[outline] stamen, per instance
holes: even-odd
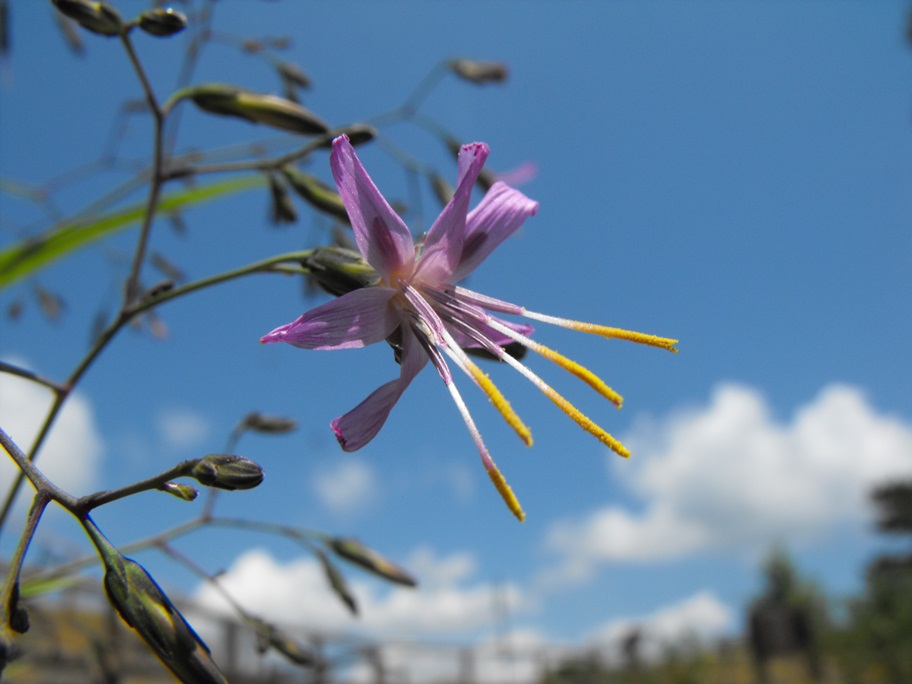
[[[528,318],[583,332],[600,335],[607,338],[616,338],[665,349],[674,353],[678,351],[674,345],[679,342],[676,340],[622,329],[566,319],[524,310],[523,315]]]
[[[520,522],[524,522],[525,514],[513,492],[498,469],[488,471],[489,476],[500,494],[513,514],[518,518]]]
[[[450,382],[446,385],[477,447],[484,466],[488,474],[510,511],[523,523],[525,514],[521,506],[491,457],[482,439],[479,431],[454,383]]]
[[[458,345],[449,332],[444,327],[442,335],[445,345],[444,350],[482,390],[502,416],[522,440],[526,446],[531,446],[533,442],[531,432],[515,412],[510,404],[491,380],[465,353]]]
[[[612,403],[618,408],[622,408],[623,398],[596,375],[580,364],[541,344],[528,337],[505,326],[492,317],[488,317],[486,321],[491,327],[508,336],[530,349],[555,363],[583,381]]]
[[[466,369],[470,375],[484,392],[509,425],[514,429],[526,446],[532,446],[533,440],[529,428],[525,425],[512,408],[510,404],[504,397],[487,375],[474,363],[470,362]]]
[[[519,372],[531,382],[582,428],[619,455],[625,458],[630,458],[630,453],[624,445],[582,413],[574,406],[530,369],[508,354],[504,354],[502,360]]]

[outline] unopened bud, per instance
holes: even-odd
[[[198,490],[190,485],[173,482],[166,482],[158,487],[159,490],[170,494],[185,501],[192,501],[196,499],[198,495]]]
[[[271,201],[270,218],[273,225],[278,226],[296,222],[298,217],[296,208],[292,199],[288,192],[286,184],[273,174],[268,174]]]
[[[264,475],[262,468],[256,463],[243,457],[229,454],[210,454],[196,462],[189,475],[204,485],[211,487],[228,490],[249,489],[254,488],[262,482]]]
[[[140,13],[139,20],[139,27],[146,32],[157,37],[168,37],[176,34],[184,30],[187,25],[187,17],[182,13],[169,8],[165,9],[161,8],[154,8]]]
[[[309,88],[311,84],[310,78],[296,64],[289,62],[282,62],[277,65],[277,69],[282,79],[298,87],[305,88]]]
[[[339,556],[378,576],[398,584],[412,587],[417,586],[417,581],[406,571],[375,551],[365,546],[356,539],[348,538],[332,538],[329,542],[331,548]]]
[[[271,434],[281,434],[293,431],[297,426],[297,422],[293,419],[279,416],[275,416],[264,414],[257,412],[252,412],[246,415],[243,422],[243,427],[258,433]]]
[[[210,113],[241,118],[249,121],[300,134],[311,135],[327,133],[329,129],[328,125],[316,115],[295,102],[280,97],[251,92],[237,87],[223,84],[203,84],[189,89],[186,93],[198,107]]]
[[[311,255],[303,260],[303,264],[323,290],[335,296],[340,296],[354,290],[377,285],[382,277],[363,258],[357,251],[342,247],[317,247]]]
[[[313,175],[300,171],[292,166],[285,166],[281,171],[297,194],[315,208],[331,215],[349,223],[348,215],[339,193]]]
[[[123,30],[123,21],[117,10],[103,2],[96,2],[88,0],[53,0],[54,4],[61,13],[75,21],[85,29],[98,34],[108,36],[116,36],[121,34]]]
[[[466,80],[479,84],[494,82],[502,82],[506,80],[508,76],[508,69],[506,65],[500,62],[480,61],[465,59],[455,59],[448,63],[449,68],[457,75]]]
[[[254,618],[257,641],[257,649],[261,654],[272,648],[280,653],[293,664],[305,667],[322,667],[322,662],[317,654],[310,649],[302,645],[274,626]]]
[[[346,605],[353,615],[358,615],[357,603],[343,575],[322,550],[317,549],[316,553],[324,569],[327,578],[333,591]]]
[[[157,656],[182,682],[228,682],[212,660],[208,648],[186,621],[167,596],[141,565],[120,555],[114,558],[105,557],[106,572],[104,578],[104,585],[109,600],[124,621],[135,630]]]
[[[356,123],[335,130],[338,135],[344,135],[348,136],[350,142],[353,147],[357,147],[374,139],[377,134],[377,129],[368,124]],[[332,149],[332,140],[328,140],[320,146],[327,149]]]

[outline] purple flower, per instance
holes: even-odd
[[[522,521],[525,514],[490,455],[455,384],[447,358],[477,384],[527,445],[532,445],[531,434],[487,375],[468,356],[465,349],[482,349],[517,370],[581,426],[622,456],[630,456],[626,449],[504,349],[514,342],[545,356],[589,384],[619,408],[622,398],[587,369],[531,339],[532,326],[507,322],[494,314],[510,314],[609,337],[617,337],[674,350],[674,340],[547,316],[454,285],[472,272],[495,248],[537,212],[538,204],[502,182],[495,182],[475,209],[469,212],[470,194],[490,150],[483,142],[462,146],[458,161],[458,180],[455,192],[421,243],[416,245],[408,228],[379,192],[357,156],[346,135],[334,139],[331,160],[332,173],[350,219],[359,252],[381,278],[376,286],[356,289],[311,310],[293,322],[273,330],[261,339],[262,343],[285,342],[306,349],[338,349],[360,347],[386,340],[396,349],[401,376],[381,386],[351,411],[332,421],[331,426],[344,451],[359,450],[379,432],[397,400],[430,359],[450,393],[476,445],[487,472],[512,512]]]

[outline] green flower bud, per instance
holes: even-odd
[[[305,667],[323,667],[319,656],[310,649],[302,645],[274,626],[256,619],[256,632],[258,649],[260,653],[265,653],[269,648],[273,648],[280,653],[293,664]]]
[[[158,487],[159,490],[170,494],[185,501],[192,501],[196,499],[198,495],[198,490],[190,485],[172,482],[166,482]]]
[[[323,134],[329,131],[328,125],[313,113],[300,105],[284,98],[251,92],[234,86],[214,83],[198,85],[185,92],[199,108],[210,113],[241,118],[249,121],[300,134],[311,135]]]
[[[323,567],[327,578],[333,591],[345,604],[349,609],[353,615],[358,615],[358,610],[356,600],[342,574],[338,569],[329,559],[323,551],[318,549],[316,553]]]
[[[353,147],[357,147],[374,139],[377,134],[376,128],[367,124],[354,123],[336,130],[337,135],[345,134],[349,137],[349,141]],[[332,140],[328,140],[320,146],[327,149],[332,149]]]
[[[283,174],[298,195],[318,210],[325,212],[348,223],[349,217],[339,194],[333,189],[314,176],[300,171],[292,166],[285,166],[282,170]]]
[[[340,296],[354,290],[377,285],[381,279],[379,274],[363,259],[359,252],[346,248],[333,246],[316,248],[310,256],[303,260],[303,265],[310,270],[311,275],[325,292],[336,296]]]
[[[297,428],[297,422],[293,419],[277,416],[268,415],[257,412],[252,412],[246,415],[243,422],[243,428],[257,432],[267,434],[281,434],[291,432]]]
[[[210,454],[196,462],[189,474],[203,485],[228,490],[249,489],[254,488],[262,482],[264,475],[262,468],[254,462],[240,456],[225,454]]]
[[[271,201],[270,208],[270,219],[273,225],[278,226],[296,222],[298,217],[296,208],[292,199],[288,192],[286,184],[273,174],[269,173],[268,177]]]
[[[311,84],[310,78],[295,64],[288,62],[282,62],[277,65],[277,69],[282,79],[287,82],[295,86],[303,88],[309,88]]]
[[[103,2],[95,2],[87,0],[53,0],[54,4],[61,13],[73,20],[89,31],[106,36],[116,36],[121,34],[123,30],[123,21],[117,10]]]
[[[508,76],[508,68],[504,63],[498,62],[493,62],[479,61],[467,59],[454,59],[447,64],[450,70],[460,77],[471,82],[479,84],[494,82],[502,82],[506,80]]]
[[[363,545],[360,541],[350,538],[332,538],[329,542],[331,549],[339,556],[378,576],[398,584],[412,587],[417,586],[417,581],[406,571],[393,563],[375,551]]]
[[[184,30],[187,25],[187,17],[182,13],[169,8],[165,9],[159,8],[154,8],[140,13],[138,25],[141,29],[150,34],[159,37],[169,37]]]
[[[211,658],[208,648],[153,579],[140,564],[125,557],[107,540],[89,518],[82,521],[105,565],[104,586],[109,601],[124,621],[138,634],[161,661],[180,681],[197,684],[223,684],[227,681]]]

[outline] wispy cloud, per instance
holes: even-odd
[[[912,426],[896,418],[876,412],[859,389],[843,385],[828,385],[809,403],[799,408],[788,423],[775,420],[762,393],[749,387],[727,384],[718,386],[706,406],[638,425],[625,440],[637,457],[613,473],[646,503],[635,512],[613,504],[594,511],[580,519],[555,521],[549,532],[546,545],[561,556],[562,566],[551,575],[575,581],[589,575],[600,562],[645,561],[676,558],[707,549],[740,550],[762,548],[773,538],[795,544],[811,540],[841,523],[863,521],[870,487],[889,478],[906,477],[912,470]]]
[[[189,409],[170,407],[159,410],[157,417],[157,428],[162,440],[167,447],[180,450],[196,448],[202,446],[211,435],[211,426],[207,418],[200,414]]]
[[[342,457],[346,459],[319,473],[313,480],[313,486],[320,501],[333,512],[341,514],[349,514],[368,508],[377,498],[379,492],[374,471],[361,460],[356,460],[349,457]]]

